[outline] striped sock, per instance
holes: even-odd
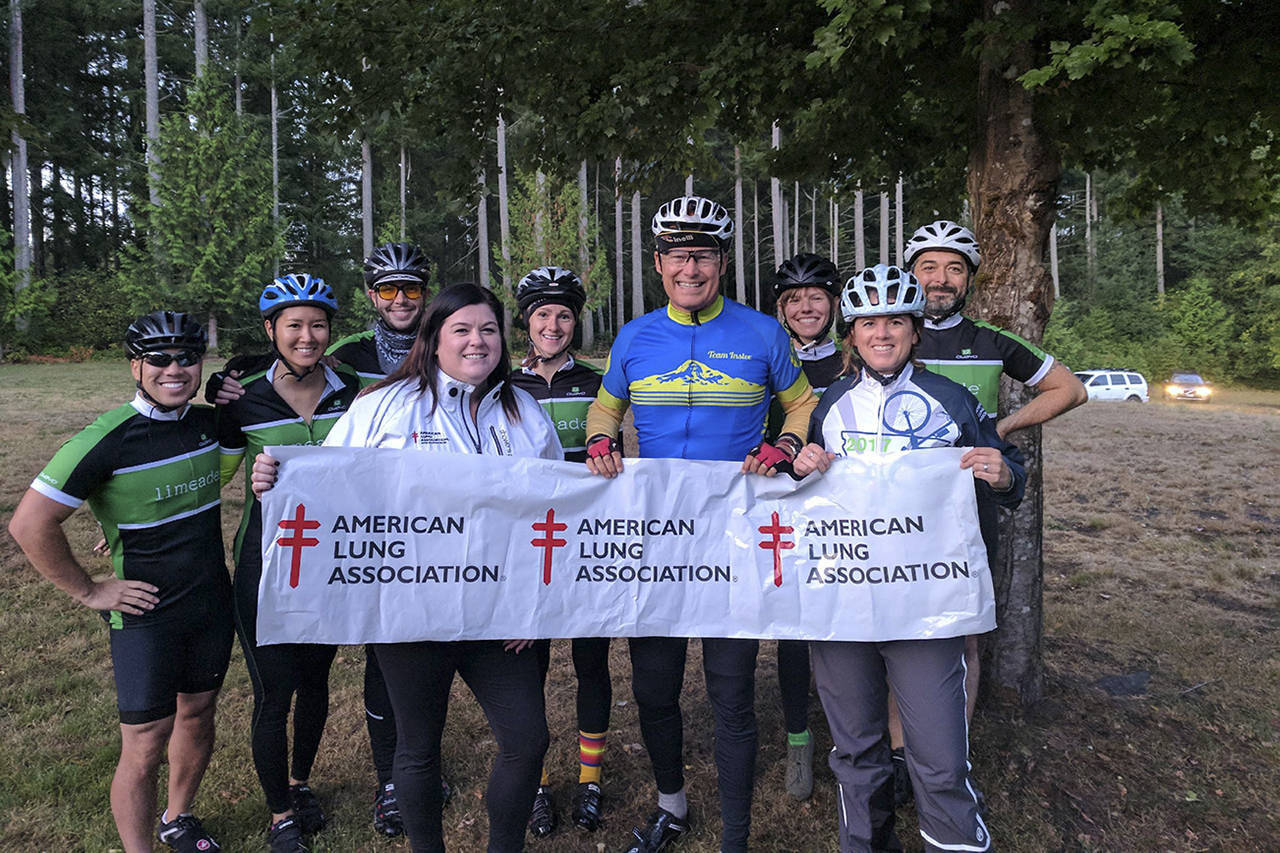
[[[579,783],[594,782],[598,784],[602,776],[601,759],[604,751],[607,732],[591,733],[579,731],[579,748],[580,764]]]

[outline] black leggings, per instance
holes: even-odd
[[[799,734],[807,731],[810,691],[810,665],[809,642],[805,640],[778,640],[777,645],[777,671],[780,697],[787,733]]]
[[[257,593],[261,571],[260,557],[254,548],[245,548],[233,579],[236,625],[254,692],[254,705],[251,727],[251,746],[255,768],[271,812],[277,814],[290,810],[289,776],[302,780],[308,779],[320,742],[327,717],[329,699],[328,676],[337,648],[333,646],[309,644],[285,644],[262,646],[256,644]],[[295,693],[293,753],[290,763],[288,743],[288,718]]]
[[[363,695],[366,721],[378,784],[380,788],[392,781],[396,744],[395,717],[382,672],[377,660],[373,645],[365,645],[366,663],[364,676]]]
[[[571,642],[571,654],[577,680],[576,707],[578,728],[582,732],[599,733],[608,731],[612,699],[612,692],[608,658],[610,638],[574,638]],[[538,640],[534,645],[544,690],[550,663],[550,640]]]
[[[715,718],[715,738],[714,753],[717,766],[722,825],[721,849],[730,853],[746,850],[750,824],[750,812],[758,738],[754,705],[754,681],[758,640],[703,638],[702,643],[706,688]],[[679,699],[683,683],[687,645],[686,638],[631,638],[630,643],[634,690],[643,741],[650,756],[659,792],[673,794],[684,788],[683,763],[683,727]]]
[[[394,776],[403,819],[414,853],[436,853],[443,850],[440,758],[441,740],[454,673],[460,674],[480,703],[497,742],[498,752],[491,771],[485,799],[489,818],[489,852],[522,851],[526,829],[549,740],[537,659],[529,649],[519,654],[504,651],[500,641],[381,643],[375,649],[395,712],[398,739]]]

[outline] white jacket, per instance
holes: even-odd
[[[511,422],[498,399],[499,388],[490,389],[481,400],[475,421],[471,420],[469,402],[477,388],[438,372],[436,406],[432,412],[430,394],[418,391],[418,380],[402,381],[358,397],[333,427],[323,443],[327,446],[381,447],[398,449],[413,448],[430,451],[563,459],[563,450],[553,426],[541,407],[526,391],[512,387],[520,414],[519,422]]]

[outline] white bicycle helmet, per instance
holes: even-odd
[[[712,236],[723,246],[733,237],[734,225],[728,211],[720,204],[699,196],[683,196],[663,204],[654,215],[651,226],[653,235],[657,238],[684,233]]]
[[[980,264],[981,258],[977,240],[969,229],[949,220],[938,220],[916,230],[906,244],[904,251],[904,261],[909,270],[914,264],[915,259],[922,252],[933,250],[951,251],[962,255],[968,262],[971,272],[976,270]]]
[[[864,269],[848,279],[840,297],[841,318],[847,323],[858,317],[901,314],[910,314],[917,317],[923,317],[926,300],[924,292],[916,278],[910,273],[895,266],[881,264]]]

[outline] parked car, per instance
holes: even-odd
[[[1149,398],[1148,384],[1144,377],[1136,371],[1125,369],[1099,369],[1076,371],[1075,376],[1080,379],[1086,390],[1089,400],[1118,400],[1136,402],[1147,402]]]
[[[1165,387],[1165,397],[1170,400],[1210,401],[1213,391],[1211,384],[1196,373],[1181,372],[1174,373]]]

